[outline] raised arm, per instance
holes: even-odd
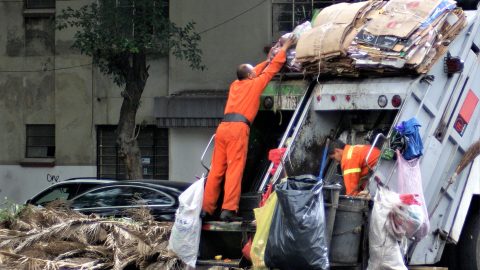
[[[276,55],[268,65],[263,71],[263,72],[259,74],[257,72],[257,77],[253,79],[255,82],[256,88],[255,86],[255,90],[259,96],[263,91],[266,86],[273,77],[282,67],[286,60],[286,50],[295,42],[295,38],[291,37],[284,43],[282,47]]]
[[[260,74],[261,74],[268,64],[268,61],[264,61],[260,63],[255,66],[253,70],[254,70],[255,73],[259,75]]]

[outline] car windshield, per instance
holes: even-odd
[[[62,200],[67,200],[69,197],[71,190],[70,188],[66,187],[60,187],[51,190],[41,197],[34,201],[32,201],[32,204],[39,205],[44,205],[55,200],[61,199]]]
[[[99,184],[93,183],[63,183],[58,185],[53,186],[42,192],[33,198],[29,203],[35,205],[44,205],[55,200],[69,200],[82,193],[98,185]]]
[[[76,209],[102,207],[119,207],[139,205],[171,205],[174,203],[172,198],[163,192],[151,188],[134,186],[115,186],[111,187],[106,187],[90,191],[72,200],[72,207]]]

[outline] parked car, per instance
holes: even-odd
[[[112,179],[86,178],[71,178],[58,183],[52,185],[25,202],[25,203],[40,206],[44,206],[48,203],[58,199],[69,200],[97,186],[117,182]]]
[[[156,180],[143,180],[141,181],[117,181],[114,183],[105,184],[91,189],[69,200],[73,209],[85,214],[96,214],[102,216],[108,216],[119,217],[128,216],[127,210],[132,209],[137,209],[143,207],[147,207],[156,220],[163,221],[172,221],[175,217],[175,212],[179,204],[178,197],[191,183]]]

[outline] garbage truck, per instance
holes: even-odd
[[[262,195],[270,184],[276,185],[285,176],[318,175],[323,152],[329,138],[340,139],[348,144],[362,144],[375,146],[382,150],[382,156],[370,175],[368,186],[373,197],[377,188],[377,179],[394,190],[397,182],[397,160],[383,157],[390,149],[395,127],[403,121],[415,117],[421,125],[419,131],[424,147],[420,163],[423,190],[429,218],[430,228],[426,237],[419,241],[409,241],[402,253],[406,264],[410,266],[443,266],[451,269],[480,270],[480,158],[472,158],[462,172],[455,176],[455,170],[470,146],[480,139],[480,27],[479,11],[466,11],[467,25],[449,45],[447,50],[425,74],[404,76],[343,78],[339,77],[306,77],[302,74],[281,74],[270,83],[261,98],[261,110],[252,126],[248,158],[243,180],[239,214],[245,218],[243,222],[222,222],[212,221],[203,223],[199,253],[198,268],[214,265],[228,267],[247,267],[249,263],[242,254],[242,248],[255,233],[256,228],[252,209],[257,208]],[[330,160],[326,164],[325,174],[319,176],[324,180],[325,221],[330,263],[330,268],[345,267],[356,269],[366,269],[368,260],[368,228],[373,200],[345,196],[343,190],[333,187],[343,183],[336,162]],[[267,151],[272,148],[287,148],[275,173],[270,172],[274,165],[267,159]],[[209,165],[204,154],[214,143],[213,136],[206,148],[201,162],[208,171]]]

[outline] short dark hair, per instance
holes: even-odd
[[[242,64],[238,66],[237,71],[237,76],[238,80],[243,80],[247,78],[248,78],[249,74],[250,74],[250,70],[247,64]]]
[[[346,144],[340,140],[339,139],[335,139],[330,142],[328,148],[328,155],[329,155],[333,154],[335,149],[344,149]]]

